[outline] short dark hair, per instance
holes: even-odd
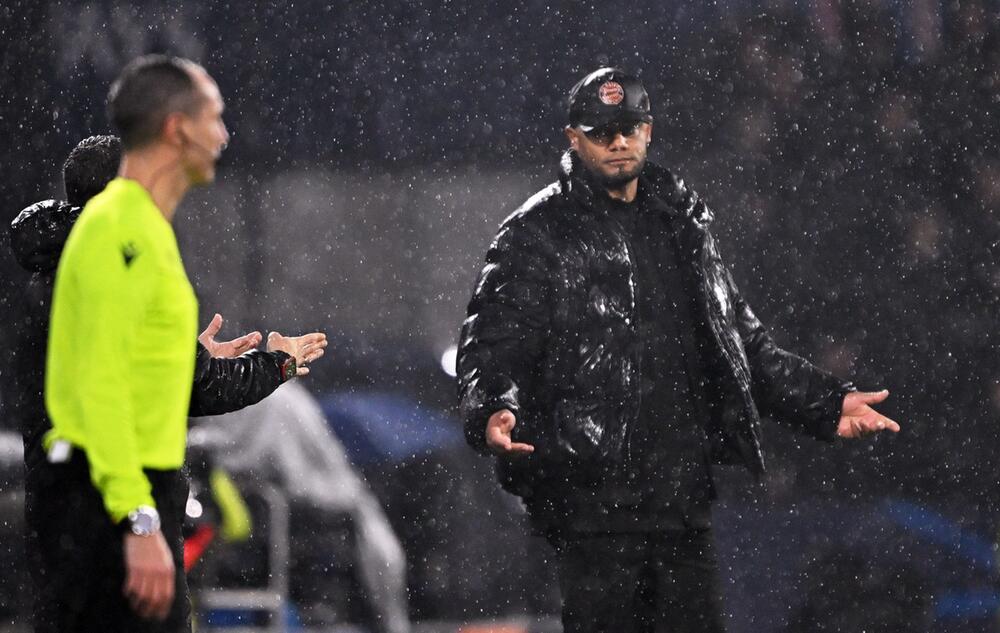
[[[122,141],[115,135],[99,135],[82,139],[70,153],[63,166],[63,177],[66,199],[73,206],[82,207],[95,195],[101,192],[116,175],[120,165],[122,150]]]
[[[191,71],[200,66],[189,60],[161,55],[147,55],[138,58],[129,63],[111,86],[108,97],[108,112],[110,120],[119,132],[125,150],[137,149],[154,141],[159,135],[166,117],[173,112],[195,113],[200,103],[200,97]]]

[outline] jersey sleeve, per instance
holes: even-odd
[[[77,302],[73,314],[72,335],[80,364],[77,379],[81,425],[93,483],[102,495],[106,509],[115,522],[122,521],[131,510],[140,505],[154,506],[150,483],[142,470],[136,430],[134,407],[142,405],[134,401],[130,379],[130,369],[143,359],[135,357],[136,325],[147,306],[149,291],[157,283],[154,254],[143,247],[141,238],[112,226],[90,226],[76,243],[72,259],[67,262],[75,282]]]

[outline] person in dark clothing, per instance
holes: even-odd
[[[566,135],[571,146],[560,162],[559,180],[536,194],[502,224],[477,281],[461,335],[458,358],[458,388],[467,441],[479,451],[495,453],[502,487],[522,498],[533,524],[557,549],[565,631],[722,631],[711,531],[711,502],[715,496],[711,463],[741,464],[759,476],[765,469],[760,444],[760,414],[769,415],[823,441],[899,429],[898,424],[868,406],[886,399],[888,392],[865,393],[777,346],[737,289],[709,229],[713,213],[681,179],[645,159],[653,128],[648,96],[638,78],[618,68],[602,68],[586,76],[571,90]]]
[[[33,617],[37,631],[59,630],[56,613],[61,607],[56,603],[74,592],[65,575],[54,572],[46,559],[59,550],[52,539],[62,538],[50,499],[56,498],[68,480],[90,483],[86,460],[80,452],[67,464],[49,464],[41,440],[51,426],[45,410],[43,394],[49,313],[55,272],[64,243],[83,206],[116,176],[121,156],[121,143],[115,136],[88,137],[75,147],[63,167],[64,183],[68,202],[48,200],[27,207],[12,223],[10,233],[11,246],[20,265],[32,273],[23,295],[26,304],[25,317],[16,327],[14,353],[14,401],[10,409],[24,438],[25,528],[28,564],[35,587]],[[268,352],[253,349],[262,339],[256,331],[230,341],[215,341],[223,321],[218,313],[199,338],[189,412],[191,416],[218,415],[240,409],[260,401],[288,379],[308,374],[308,364],[323,355],[327,339],[320,333],[288,338],[273,332],[268,339]],[[159,478],[154,487],[177,492],[157,500],[161,511],[183,516],[188,487],[184,474],[177,472],[169,482],[166,474],[146,473]],[[70,495],[71,512],[61,507],[59,515],[75,517],[102,516],[102,500],[94,489],[93,494]],[[121,551],[120,534],[111,534],[109,543],[91,543],[86,546],[97,551]],[[180,544],[180,533],[165,535]],[[95,529],[94,539],[110,537]],[[121,587],[106,588],[120,597]],[[91,612],[103,612],[105,607],[95,608]]]
[[[66,200],[70,205],[81,208],[92,198],[101,192],[117,174],[121,161],[122,147],[120,138],[114,135],[95,135],[83,139],[73,148],[63,164],[63,182]]]

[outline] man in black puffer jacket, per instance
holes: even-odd
[[[797,356],[778,348],[738,291],[709,230],[713,213],[683,181],[645,158],[653,127],[648,97],[639,79],[619,69],[602,68],[581,80],[571,91],[567,135],[571,148],[562,158],[559,180],[532,197],[502,225],[477,282],[461,336],[458,360],[459,390],[467,440],[480,451],[496,453],[502,486],[523,499],[533,523],[557,549],[565,631],[723,631],[715,584],[716,566],[711,539],[712,463],[740,464],[759,475],[764,469],[760,440],[760,414],[770,415],[823,441],[900,428],[867,405],[884,400],[888,392],[862,393]]]

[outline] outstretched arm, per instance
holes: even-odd
[[[548,241],[538,228],[516,219],[503,227],[486,255],[486,264],[477,281],[460,338],[457,362],[460,406],[467,442],[480,452],[492,451],[499,454],[527,451],[528,444],[513,442],[512,435],[532,388],[531,382],[549,329],[552,289],[550,279],[553,268]]]
[[[730,272],[723,266],[723,275],[744,350],[750,367],[754,399],[763,413],[822,440],[831,441],[837,437],[856,437],[862,434],[886,429],[898,431],[898,424],[874,411],[869,405],[883,401],[888,394],[857,393],[853,385],[817,367],[805,359],[779,347],[738,290]],[[708,246],[714,250],[714,256],[719,257],[713,239]]]
[[[817,438],[829,441],[835,437],[854,438],[886,430],[899,432],[899,424],[874,410],[870,405],[884,401],[889,395],[887,390],[876,392],[859,392],[850,384],[818,368],[803,358],[779,348],[742,298],[737,294],[737,307],[746,349],[753,374],[755,395],[765,412],[802,429]]]
[[[327,343],[326,336],[319,332],[296,337],[286,337],[273,332],[268,339],[268,351],[253,350],[233,358],[225,357],[213,357],[209,347],[203,343],[198,346],[194,381],[189,413],[193,417],[224,414],[244,408],[260,401],[291,377],[308,375],[309,371],[307,364],[323,356]],[[243,346],[236,341],[246,340],[258,333],[252,333],[226,343],[219,344],[214,342],[214,336],[221,325],[221,316],[217,316],[203,334],[208,335],[216,345],[213,349],[219,354],[221,346],[224,353]],[[295,361],[295,372],[292,376],[289,371],[291,358]]]

